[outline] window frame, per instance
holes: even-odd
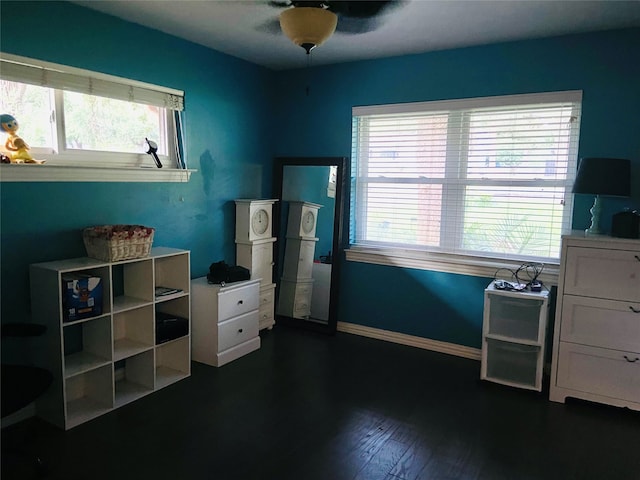
[[[176,128],[175,110],[182,110],[184,102],[184,91],[177,90],[114,76],[0,52],[0,60],[7,71],[0,75],[3,80],[49,88],[52,93],[52,114],[53,148],[34,147],[30,149],[33,156],[46,161],[43,165],[21,164],[0,164],[0,182],[55,182],[59,181],[100,182],[188,182],[194,170],[178,167],[175,137]],[[103,94],[98,96],[127,101],[140,100],[132,103],[154,105],[165,110],[165,115],[161,117],[166,154],[157,154],[164,167],[158,169],[151,156],[143,152],[138,153],[66,149],[63,100],[64,90],[96,95],[90,90],[94,87]],[[43,77],[42,84],[38,84],[38,74]],[[69,82],[69,89],[64,83]]]
[[[380,114],[399,114],[449,112],[463,109],[467,111],[474,108],[493,107],[504,107],[540,103],[570,102],[577,103],[581,109],[582,90],[488,97],[415,103],[353,107],[354,128],[353,137],[351,232],[350,244],[346,252],[346,260],[351,261],[487,277],[492,278],[498,269],[506,268],[515,270],[526,261],[507,255],[489,253],[485,256],[477,256],[468,252],[448,253],[442,244],[434,248],[367,241],[360,243],[356,241],[356,222],[363,221],[362,212],[367,209],[357,197],[361,194],[357,190],[359,161],[356,142],[355,117]],[[461,183],[459,175],[455,178],[446,175],[434,181],[425,178],[424,183],[438,183],[444,186],[450,186],[460,194],[468,186],[493,186],[510,181],[491,178],[482,178],[475,180],[467,178]],[[565,189],[564,225],[570,225],[573,209],[573,197],[570,193],[571,175],[567,179],[542,181],[546,187],[554,184]],[[559,259],[545,262],[545,268],[540,278],[548,284],[556,284],[559,267]],[[568,172],[575,172],[577,165],[577,146],[579,131],[577,136],[574,132],[570,137],[575,142],[567,164]],[[466,156],[447,156],[446,169],[452,168],[459,169],[464,166],[456,159],[461,158],[465,161]],[[443,228],[451,228],[454,233],[445,236],[449,241],[458,238],[462,225],[446,226],[447,220],[442,216]],[[521,183],[533,186],[539,186],[541,182],[535,178]],[[463,141],[458,145],[464,148],[469,145]],[[580,121],[571,127],[579,129]],[[571,233],[563,230],[562,235]]]

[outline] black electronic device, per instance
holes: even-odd
[[[640,212],[634,211],[623,211],[613,215],[612,220],[611,234],[615,237],[636,239],[640,237]]]
[[[541,292],[542,290],[542,285],[540,282],[536,281],[532,281],[529,286],[530,290],[533,292]]]
[[[161,312],[156,312],[156,344],[161,344],[174,339],[187,335],[189,332],[189,323],[187,319],[174,315]]]
[[[207,276],[208,282],[214,284],[223,284],[247,280],[251,279],[250,270],[241,266],[230,266],[224,261],[211,263]]]

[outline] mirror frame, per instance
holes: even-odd
[[[343,259],[343,230],[345,206],[346,177],[348,166],[348,157],[276,157],[274,161],[273,176],[273,194],[279,201],[274,204],[273,219],[273,229],[274,235],[278,235],[274,250],[274,283],[276,283],[276,297],[274,301],[276,306],[279,292],[281,274],[278,243],[284,240],[279,237],[282,221],[282,201],[284,168],[288,166],[337,166],[335,206],[333,226],[331,284],[329,292],[329,311],[327,324],[278,315],[276,310],[274,316],[276,324],[297,327],[328,334],[335,334],[337,327],[337,313],[340,272]]]

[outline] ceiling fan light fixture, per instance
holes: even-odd
[[[314,7],[295,7],[282,12],[279,17],[281,29],[290,40],[295,44],[304,48],[308,55],[313,48],[320,45],[330,37],[335,31],[337,24],[337,18],[336,14],[326,9]]]

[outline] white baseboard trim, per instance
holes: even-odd
[[[346,322],[337,322],[337,331],[391,342],[437,352],[479,361],[481,360],[481,350],[476,348],[469,347],[401,333],[374,328]]]

